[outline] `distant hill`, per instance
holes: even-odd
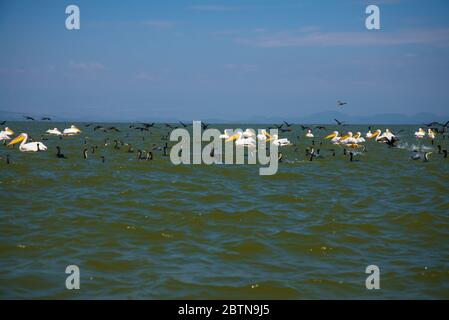
[[[287,117],[283,118],[279,117],[256,117],[241,122],[256,123],[280,123],[284,120],[291,122],[305,124],[335,124],[334,118],[349,124],[420,124],[435,121],[445,122],[449,119],[449,115],[445,116],[437,115],[429,113],[420,113],[412,115],[407,115],[399,113],[387,113],[363,116],[353,115],[349,115],[339,111],[324,111],[300,117]]]
[[[449,116],[444,117],[429,113],[420,113],[412,115],[408,115],[397,113],[389,113],[361,116],[348,115],[342,112],[329,111],[327,112],[316,113],[304,118],[303,121],[313,123],[334,123],[334,118],[349,124],[419,124],[434,121],[442,121],[449,117]]]
[[[443,116],[430,113],[420,113],[412,115],[408,115],[399,113],[388,113],[369,115],[364,116],[358,115],[350,115],[340,111],[329,110],[315,113],[303,116],[286,117],[272,116],[256,116],[249,118],[229,119],[205,117],[201,119],[197,118],[193,119],[179,119],[161,116],[155,117],[142,116],[141,118],[134,118],[118,119],[112,116],[103,118],[92,117],[82,114],[75,116],[63,116],[51,115],[52,121],[61,122],[139,122],[166,122],[175,123],[180,120],[184,122],[190,122],[193,120],[200,120],[210,123],[224,123],[265,124],[282,123],[284,120],[292,123],[309,124],[335,124],[334,118],[347,124],[421,124],[436,121],[445,122],[449,120],[449,115]],[[35,117],[37,120],[44,116],[37,113],[30,114],[0,110],[0,120],[20,121],[24,120],[23,115],[29,115]]]

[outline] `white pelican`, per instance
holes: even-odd
[[[325,137],[325,139],[331,139],[331,142],[335,144],[338,143],[341,137],[340,138],[339,133],[338,131],[334,131],[333,133],[328,135],[328,136]]]
[[[366,136],[365,134],[366,138],[371,138],[371,137],[373,133],[372,133],[370,129],[366,134]]]
[[[251,147],[255,147],[256,145],[256,143],[253,137],[247,138],[243,137],[243,133],[240,131],[237,132],[237,133],[227,139],[225,142],[235,141],[236,146]]]
[[[387,142],[384,140],[392,141],[392,140],[397,137],[388,129],[386,129],[384,133],[381,135],[377,137],[376,136],[376,141],[381,142]]]
[[[286,138],[281,138],[280,140],[277,134],[273,134],[275,135],[270,136],[270,138],[266,141],[272,141],[273,144],[279,146],[286,146],[291,144],[291,142]]]
[[[418,138],[424,138],[426,133],[425,132],[422,128],[419,128],[417,132],[415,132],[415,137]]]
[[[225,128],[223,135],[222,133],[219,137],[221,139],[228,139],[230,137],[229,134]]]
[[[29,136],[25,133],[21,133],[8,144],[8,146],[13,145],[19,142],[21,142],[20,147],[19,145],[19,150],[23,152],[32,152],[43,151],[47,150],[47,147],[41,142],[34,142],[26,143]]]
[[[243,137],[246,138],[250,138],[254,137],[255,134],[253,130],[249,129],[246,129],[243,133]]]
[[[339,142],[345,144],[354,144],[356,143],[356,139],[353,137],[353,133],[352,132],[348,132],[347,135],[344,136],[340,138]]]
[[[435,139],[435,132],[431,129],[429,127],[428,132],[427,134],[428,138],[433,139]]]
[[[376,142],[377,140],[377,138],[381,135],[381,131],[382,130],[378,129],[374,131],[375,132],[371,134],[370,137],[367,138],[370,139],[376,138]]]
[[[9,140],[10,138],[9,136],[15,133],[10,129],[11,128],[5,127],[6,128],[2,131],[0,131],[0,141],[5,140]]]
[[[269,135],[264,129],[264,134],[266,135],[268,139],[266,140],[267,142],[272,141],[273,144],[279,146],[286,146],[291,145],[291,142],[286,138],[281,138],[280,140],[277,134]]]
[[[81,133],[81,130],[76,127],[77,126],[71,125],[71,127],[66,129],[64,129],[63,134],[66,135],[75,135]]]
[[[362,137],[361,132],[357,132],[355,136],[354,134],[354,138],[356,141],[356,143],[361,143],[365,142],[365,139]]]
[[[265,129],[262,129],[260,134],[257,135],[257,140],[260,141],[266,141],[268,136],[269,138],[270,136],[266,131]]]
[[[46,131],[47,134],[56,135],[62,135],[62,134],[59,129],[55,128],[51,129],[50,129]]]
[[[314,136],[311,130],[309,129],[308,128],[306,135],[304,135],[308,138],[313,138]]]

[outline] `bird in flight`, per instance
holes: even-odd
[[[337,123],[337,125],[344,125],[344,122],[342,121],[340,121],[336,119],[334,119]]]
[[[342,107],[342,106],[347,104],[347,102],[343,102],[339,100],[338,99],[337,104],[338,106]]]

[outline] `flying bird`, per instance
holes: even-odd
[[[347,102],[343,102],[339,100],[337,101],[337,105],[341,107],[342,106],[347,104]]]
[[[337,125],[344,125],[344,122],[342,121],[340,121],[336,119],[333,119],[336,121]]]
[[[274,127],[278,128],[276,129],[281,129],[284,125],[285,124],[278,125],[274,124]]]

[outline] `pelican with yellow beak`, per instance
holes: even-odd
[[[27,143],[28,137],[29,136],[25,133],[21,133],[8,144],[8,146],[16,144],[20,142],[19,150],[23,152],[34,152],[43,151],[47,150],[47,147],[41,142],[31,142]]]
[[[257,136],[257,140],[260,141],[266,141],[268,137],[269,139],[271,136],[267,133],[265,129],[262,129],[258,135]]]
[[[331,142],[335,144],[337,144],[339,141],[341,137],[340,138],[339,133],[338,131],[334,131],[334,132],[325,137],[325,139],[331,139]]]
[[[233,135],[226,140],[224,141],[226,142],[230,142],[235,141],[236,146],[249,147],[255,147],[256,145],[255,139],[251,137],[245,138],[242,131],[239,131]]]
[[[279,136],[276,134],[271,135],[269,134],[265,131],[265,133],[264,133],[267,137],[268,139],[266,140],[267,142],[272,141],[273,144],[277,146],[286,146],[291,145],[291,143],[287,138],[283,138],[279,139]]]
[[[381,131],[382,130],[378,129],[373,132],[375,133],[372,133],[370,137],[367,138],[370,139],[376,138],[376,141],[379,136],[380,134],[381,136]]]
[[[346,135],[340,138],[339,142],[345,144],[354,144],[356,143],[356,139],[354,137],[352,132],[348,132]]]
[[[436,135],[434,131],[433,130],[429,128],[428,131],[427,136],[429,137],[427,138],[434,139],[435,139],[435,135]]]
[[[81,130],[76,127],[75,125],[71,125],[71,127],[70,128],[64,129],[63,134],[66,135],[76,135],[81,133]]]
[[[365,140],[362,136],[361,132],[357,132],[355,136],[354,134],[354,138],[356,141],[356,143],[361,143],[365,142]]]
[[[416,138],[424,138],[426,134],[426,132],[421,128],[419,128],[417,132],[414,133]]]
[[[225,129],[223,134],[222,134],[218,137],[221,139],[228,139],[230,137],[228,131]]]
[[[388,129],[385,129],[385,132],[381,135],[377,137],[376,136],[376,141],[381,142],[391,141],[397,137]]]
[[[10,135],[14,134],[14,133],[10,128],[6,127],[5,128],[3,131],[0,131],[0,141],[4,140],[8,140],[10,139]]]

